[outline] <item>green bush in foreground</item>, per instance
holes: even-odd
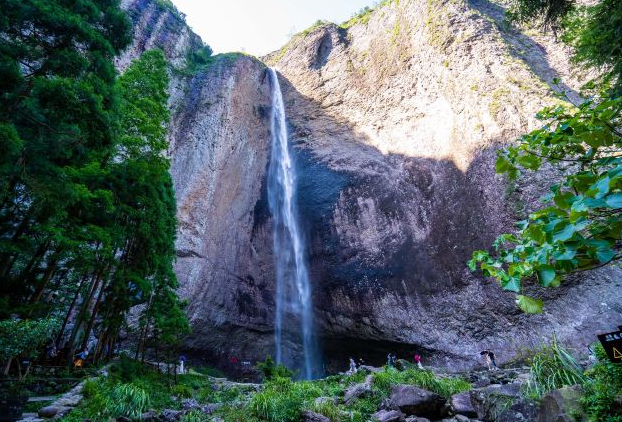
[[[585,395],[582,401],[582,404],[589,415],[591,421],[600,422],[622,422],[622,410],[618,407],[616,411],[616,399],[619,400],[622,396],[622,363],[615,364],[610,362],[602,346],[600,344],[594,349],[599,362],[586,372],[589,381],[584,384]]]
[[[300,418],[305,405],[309,406],[316,398],[321,396],[322,392],[321,388],[313,382],[303,381],[293,382],[288,378],[276,377],[272,380],[267,382],[264,390],[254,395],[249,405],[249,409],[252,415],[263,420],[274,422],[297,422]]]

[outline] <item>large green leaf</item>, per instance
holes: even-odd
[[[542,300],[538,299],[534,299],[530,297],[523,295],[517,295],[516,300],[517,304],[523,312],[533,314],[538,314],[542,313],[544,304]]]
[[[538,277],[540,284],[548,288],[555,278],[556,274],[555,269],[550,265],[541,265],[537,271]]]

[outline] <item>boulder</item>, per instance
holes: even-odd
[[[157,420],[157,413],[155,410],[151,410],[147,412],[142,414],[138,419],[142,422],[156,422]]]
[[[579,400],[583,394],[582,389],[578,386],[573,386],[551,391],[542,398],[539,410],[537,414],[537,422],[570,422],[581,421],[586,419],[581,407]]]
[[[458,422],[470,422],[471,419],[469,417],[459,414],[454,417],[454,419]]]
[[[48,406],[41,408],[38,412],[38,416],[42,418],[51,418],[55,416],[59,413],[59,408],[55,406]]]
[[[375,367],[367,365],[361,365],[358,369],[359,372],[364,371],[362,372],[372,373],[376,373],[381,372],[384,370],[383,368]]]
[[[538,405],[534,400],[520,397],[519,396],[509,408],[502,411],[496,420],[496,422],[530,422],[536,420],[538,412]]]
[[[360,383],[362,384],[357,384],[345,390],[344,397],[344,404],[351,404],[357,399],[368,396],[372,394],[372,390],[370,386],[364,383]]]
[[[48,406],[41,408],[38,412],[38,416],[42,418],[54,418],[58,419],[62,417],[68,413],[72,409],[70,407],[59,405],[53,404],[55,405]]]
[[[457,415],[463,415],[469,418],[472,417],[477,417],[477,413],[471,401],[471,397],[469,391],[460,393],[451,396],[450,401],[451,410]]]
[[[371,416],[372,421],[383,422],[405,422],[405,415],[399,411],[393,410],[380,410]]]
[[[501,413],[512,405],[520,393],[520,384],[508,384],[502,385],[498,384],[494,384],[483,388],[471,390],[470,393],[471,402],[479,418],[486,421],[494,421]]]
[[[330,419],[320,414],[310,411],[304,411],[302,415],[302,417],[301,421],[304,422],[331,422]]]
[[[371,395],[373,392],[371,387],[372,379],[371,375],[366,377],[366,378],[364,383],[357,384],[346,389],[344,395],[344,404],[350,404],[357,399]]]
[[[162,422],[176,422],[180,420],[183,412],[179,411],[170,409],[166,409],[161,412],[159,419]]]
[[[437,394],[412,385],[396,385],[391,388],[390,399],[402,412],[408,415],[413,415],[426,417],[436,419],[442,417],[445,404],[445,399]]]
[[[213,404],[209,404],[202,406],[201,405],[201,410],[204,414],[209,415],[213,414],[218,409],[224,405],[221,403],[211,403]]]
[[[407,418],[405,422],[430,422],[430,420],[426,418],[423,417],[411,416]]]

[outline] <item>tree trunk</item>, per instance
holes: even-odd
[[[81,280],[79,284],[78,288],[73,298],[69,308],[66,313],[60,330],[56,338],[55,344],[58,350],[60,347],[60,342],[64,333],[65,329],[78,297],[83,286],[89,275],[84,275]]]

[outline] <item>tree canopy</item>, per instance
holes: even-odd
[[[169,341],[188,331],[188,325],[175,290],[177,283],[173,269],[175,256],[176,210],[173,187],[166,156],[169,113],[167,108],[168,66],[162,51],[149,51],[133,62],[122,76],[118,77],[112,59],[130,42],[130,23],[116,0],[0,0],[0,162],[0,314],[0,318],[24,323],[28,320],[45,322],[51,315],[61,321],[54,340],[59,348],[65,344],[69,351],[90,346],[95,332],[95,359],[111,353],[129,308],[141,304],[146,305],[144,321]]]

